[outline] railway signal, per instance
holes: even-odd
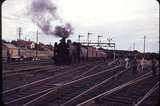
[[[80,44],[80,38],[84,36],[82,35],[78,35],[78,40]]]
[[[115,49],[116,45],[115,43],[111,43],[112,38],[108,38],[107,41],[108,39],[108,43],[100,42],[99,38],[103,36],[98,36],[98,42],[89,42],[89,35],[94,33],[88,33],[88,40],[87,38],[88,42],[80,42],[82,43],[80,44],[87,45],[87,59],[88,57],[88,53],[89,45],[97,46],[106,47],[110,47],[114,49],[113,56],[114,54],[114,61],[116,57],[116,55],[115,51],[116,47]]]
[[[109,43],[109,47],[110,45],[110,40],[111,42],[112,38],[107,38],[107,39]]]
[[[100,46],[100,39],[99,38],[102,37],[104,37],[99,35],[98,36],[98,45],[96,46]]]

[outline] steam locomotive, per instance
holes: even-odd
[[[53,58],[55,62],[55,64],[71,64],[75,63],[84,62],[90,60],[105,59],[107,56],[107,54],[103,51],[97,49],[91,46],[86,46],[79,44],[81,43],[73,42],[72,44],[71,40],[67,40],[67,43],[65,38],[63,38],[61,39],[59,44],[55,43],[54,48],[54,58]]]

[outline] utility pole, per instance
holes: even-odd
[[[143,52],[145,55],[145,44],[146,36],[144,34],[144,47]]]
[[[131,46],[129,46],[129,56],[131,56]]]
[[[39,59],[37,58],[38,50],[38,31],[37,29],[36,36],[36,59]]]
[[[87,41],[88,41],[87,50],[87,61],[89,57],[89,35],[93,34],[88,32]]]
[[[133,52],[135,49],[135,41],[133,44]]]
[[[115,51],[116,45],[114,43],[114,63],[115,61],[116,55]]]
[[[21,52],[20,49],[21,47],[20,42],[21,38],[22,28],[20,27],[18,28],[18,32],[19,40],[18,38],[19,43],[18,48],[19,46],[18,51],[19,56],[21,56]]]
[[[21,40],[21,38],[22,28],[20,26],[18,29],[19,40]]]
[[[99,38],[103,36],[98,35],[98,46],[101,46],[99,45],[100,43],[100,39]]]
[[[82,35],[78,35],[78,40],[80,44],[80,38],[84,36]]]

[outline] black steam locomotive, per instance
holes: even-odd
[[[81,49],[81,47],[80,43],[75,43],[77,42],[72,43],[71,40],[67,40],[67,43],[66,40],[67,39],[63,38],[61,39],[59,44],[55,43],[54,46],[54,58],[55,64],[60,65],[65,64],[69,64],[76,63],[80,62],[81,57],[83,53]]]

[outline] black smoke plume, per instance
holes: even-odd
[[[67,38],[72,32],[72,28],[70,24],[65,24],[65,26],[64,27],[60,26],[56,26],[55,29],[54,33],[56,34],[54,35],[59,35],[61,37]]]
[[[58,16],[56,12],[57,8],[56,8],[55,4],[54,4],[49,0],[32,0],[30,7],[29,5],[28,13],[32,20],[42,31],[44,33],[48,35],[55,35],[59,37],[63,37],[66,38],[71,34],[73,33],[73,29],[71,25],[72,24],[66,23],[64,23]],[[60,25],[54,25],[52,24],[56,21],[58,21]]]

